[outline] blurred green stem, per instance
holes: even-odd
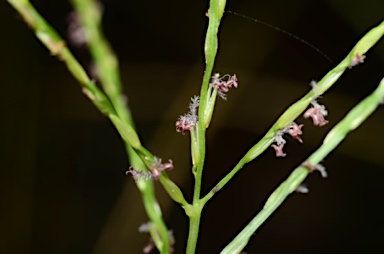
[[[122,84],[120,77],[118,60],[104,36],[102,29],[102,7],[98,1],[92,0],[72,0],[73,4],[77,13],[87,44],[95,64],[97,75],[103,88],[115,109],[121,121],[130,126],[134,131],[134,123],[126,101],[122,92]],[[154,185],[152,181],[141,179],[137,179],[136,184],[141,193],[142,198],[146,212],[151,222],[149,222],[154,230],[149,231],[156,246],[160,253],[170,253],[170,243],[168,230],[162,216],[160,207],[155,197]],[[145,170],[145,166],[138,155],[128,142],[125,142],[129,161],[132,166],[136,170]],[[123,129],[127,130],[127,126]]]
[[[96,69],[96,74],[105,92],[116,110],[117,114],[120,118],[122,120],[133,126],[133,121],[129,109],[126,104],[126,100],[122,92],[122,83],[120,79],[119,66],[118,59],[104,36],[102,28],[102,13],[101,11],[102,7],[100,2],[93,0],[72,0],[73,4],[78,16],[83,31],[87,45],[91,53]]]

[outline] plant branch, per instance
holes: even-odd
[[[231,171],[221,180],[215,186],[202,200],[205,203],[216,193],[226,185],[243,166],[256,158],[270,146],[274,141],[277,132],[292,123],[306,109],[313,99],[317,98],[330,88],[338,79],[343,74],[346,69],[358,64],[355,62],[362,58],[367,51],[383,36],[384,32],[384,21],[376,27],[372,29],[363,37],[361,39],[351,51],[344,60],[329,72],[317,83],[316,88],[307,93],[304,97],[289,107],[278,119],[275,123],[260,141],[252,147]]]
[[[303,163],[293,171],[289,177],[271,194],[263,208],[233,240],[224,249],[220,254],[232,254],[239,253],[246,245],[251,237],[255,232],[285,200],[291,193],[295,191],[298,187],[305,179],[311,171],[306,165],[317,165],[321,161],[341,143],[345,138],[348,133],[354,130],[362,124],[377,108],[384,100],[384,79],[382,79],[377,89],[370,95],[363,100],[350,111],[327,135],[324,140],[322,145]]]

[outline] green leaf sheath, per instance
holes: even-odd
[[[309,92],[301,99],[289,107],[278,119],[261,140],[251,148],[232,170],[202,199],[206,202],[226,184],[227,184],[232,177],[247,163],[255,159],[263,152],[274,142],[274,138],[278,130],[279,130],[287,126],[291,123],[301,114],[306,110],[311,101],[324,93],[334,84],[347,68],[352,66],[353,60],[354,58],[367,52],[384,34],[384,21],[376,27],[370,30],[356,45],[344,60],[324,76],[317,84],[316,89],[313,89]]]
[[[363,100],[350,111],[328,134],[321,145],[306,161],[312,165],[316,165],[326,157],[331,152],[335,149],[346,136],[350,132],[354,130],[358,127],[376,110],[378,106],[384,102],[384,79],[382,79],[377,89],[370,95]],[[299,185],[303,182],[310,172],[308,168],[299,165],[291,174],[271,195],[262,209],[251,221],[224,249],[220,254],[232,254],[239,253],[247,244],[250,238],[255,232],[271,215]]]

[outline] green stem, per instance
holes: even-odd
[[[263,208],[247,225],[223,250],[220,254],[236,254],[241,252],[244,248],[248,242],[250,238],[254,233],[270,216],[284,201],[291,192],[294,191],[307,176],[309,171],[306,168],[300,167],[295,170],[292,173],[285,182],[282,183],[271,195],[266,204]]]
[[[196,216],[189,217],[190,222],[189,225],[189,230],[187,247],[186,252],[188,254],[194,254],[196,249],[196,245],[198,238],[199,231],[200,217],[201,217],[200,214]]]
[[[198,154],[196,163],[193,167],[193,171],[195,180],[193,199],[192,205],[196,210],[198,207],[198,212],[191,215],[189,215],[190,223],[190,227],[187,246],[187,253],[194,253],[196,247],[198,236],[202,205],[200,201],[200,197],[202,178],[202,174],[205,160],[206,148],[206,129],[208,125],[206,114],[206,109],[208,105],[209,85],[212,74],[212,72],[218,47],[218,40],[217,36],[220,23],[224,10],[226,2],[225,0],[210,0],[209,21],[204,48],[205,52],[206,67],[204,73],[202,85],[200,93],[200,102],[198,114],[198,119],[196,135],[198,150],[195,154]],[[192,138],[191,142],[195,142]]]
[[[156,230],[154,231],[150,231],[152,239],[154,240],[156,246],[160,253],[165,254],[170,254],[170,240],[168,230],[166,225],[163,219],[160,207],[156,199],[154,190],[154,186],[153,182],[148,182],[150,181],[144,179],[140,179],[137,183],[137,185],[140,190],[146,212],[151,222],[154,223]]]
[[[119,117],[128,123],[133,126],[133,122],[130,111],[126,104],[122,91],[122,83],[120,77],[118,59],[104,36],[102,29],[102,17],[101,8],[102,8],[98,2],[94,0],[72,0],[79,17],[87,44],[92,56],[96,68],[96,72],[104,91],[108,96],[112,103]]]

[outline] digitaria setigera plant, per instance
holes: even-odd
[[[200,220],[205,204],[225,186],[244,165],[254,160],[270,146],[274,149],[277,157],[285,157],[284,146],[286,142],[283,135],[289,135],[302,144],[302,124],[295,123],[295,119],[303,114],[304,118],[310,118],[313,124],[320,127],[328,124],[326,117],[328,113],[320,98],[338,79],[347,69],[363,63],[367,52],[384,34],[384,21],[366,33],[345,58],[318,82],[311,82],[311,90],[299,100],[288,107],[262,138],[241,158],[233,169],[214,186],[205,196],[201,196],[201,186],[206,150],[206,133],[211,121],[217,97],[226,98],[226,93],[232,88],[241,89],[241,78],[234,75],[221,75],[213,72],[216,54],[218,50],[218,40],[217,35],[226,4],[226,0],[211,0],[207,16],[209,20],[204,47],[205,57],[205,69],[200,94],[192,97],[189,107],[189,112],[177,119],[175,125],[177,131],[183,134],[189,133],[191,141],[192,172],[195,182],[192,203],[187,202],[181,189],[168,177],[167,172],[175,168],[171,159],[165,162],[144,147],[135,130],[132,117],[124,99],[118,68],[118,61],[103,35],[101,28],[101,12],[99,2],[92,0],[72,0],[75,11],[75,17],[79,22],[78,26],[72,26],[74,38],[79,44],[86,44],[93,58],[102,90],[95,84],[69,50],[63,40],[28,0],[8,0],[9,4],[22,16],[24,20],[34,31],[36,36],[49,50],[54,55],[66,65],[69,71],[79,83],[84,94],[111,122],[120,134],[125,143],[130,165],[127,174],[132,176],[141,194],[149,222],[139,229],[143,232],[149,232],[151,236],[151,243],[143,249],[148,254],[154,247],[161,253],[172,253],[174,238],[163,219],[154,193],[154,181],[159,181],[171,198],[184,209],[190,223],[186,253],[195,253],[199,232]],[[350,110],[346,116],[331,129],[318,149],[292,171],[289,176],[270,196],[262,209],[220,253],[240,253],[247,244],[250,238],[260,226],[282,203],[294,191],[307,192],[306,188],[301,185],[310,173],[317,171],[324,177],[328,176],[326,170],[320,163],[347,135],[351,131],[355,129],[384,102],[384,80],[382,80],[375,91]]]

